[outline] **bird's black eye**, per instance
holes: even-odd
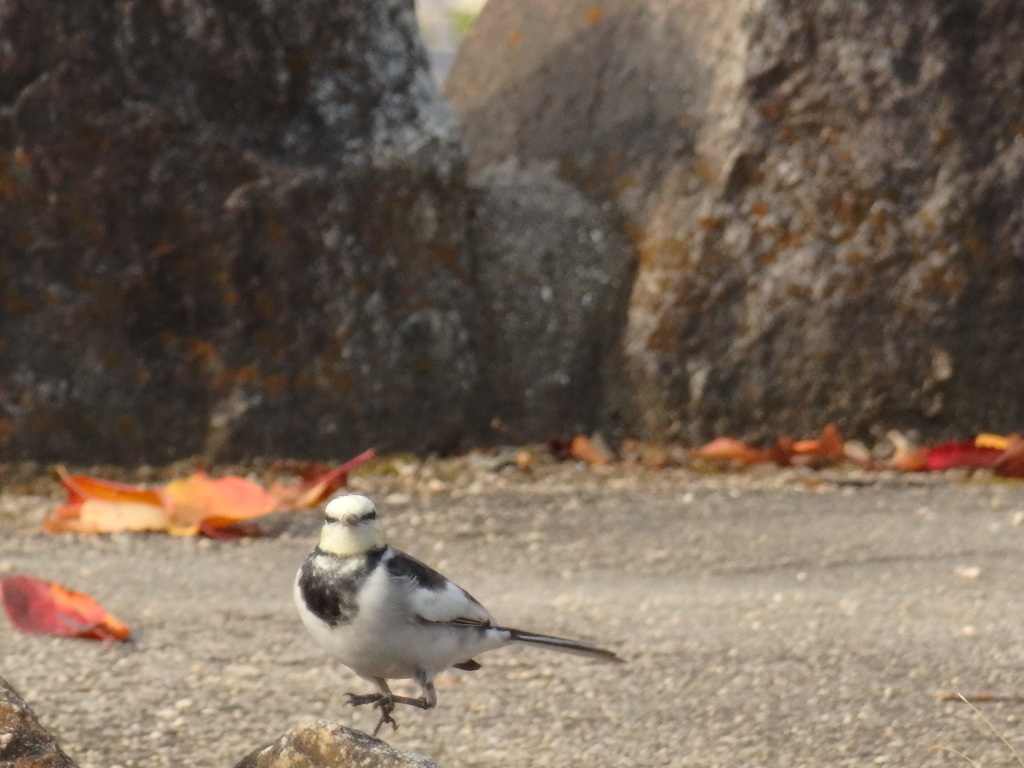
[[[344,525],[351,527],[368,520],[376,519],[377,515],[375,510],[371,510],[371,511],[359,514],[352,514],[346,515],[339,521]]]

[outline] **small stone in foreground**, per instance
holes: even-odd
[[[359,766],[363,768],[437,768],[436,764],[424,757],[416,754],[399,752],[385,743],[362,732],[335,723],[317,721],[308,725],[294,728],[270,744],[254,751],[240,761],[234,768],[322,768],[328,766]]]
[[[76,768],[75,764],[61,749],[54,738],[40,724],[29,706],[6,681],[0,678],[0,766],[32,766],[32,768]]]

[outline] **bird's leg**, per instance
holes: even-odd
[[[347,704],[353,706],[359,706],[367,704],[372,704],[374,708],[380,709],[381,716],[371,736],[376,737],[384,723],[390,723],[395,731],[398,727],[396,722],[391,716],[397,699],[402,697],[394,697],[386,681],[381,678],[374,678],[374,683],[381,689],[379,693],[357,695],[350,693],[344,694],[348,697]]]
[[[432,679],[428,678],[425,672],[421,670],[417,672],[416,679],[422,689],[424,695],[420,698],[416,698],[400,696],[391,696],[393,702],[413,706],[425,710],[435,708],[437,701],[436,691]]]
[[[391,716],[396,704],[404,704],[426,710],[434,708],[437,702],[436,690],[432,680],[428,678],[425,672],[420,671],[415,676],[423,691],[423,698],[416,698],[394,695],[384,679],[374,677],[374,682],[380,689],[380,693],[358,695],[350,693],[345,694],[348,698],[346,703],[352,706],[360,706],[366,704],[370,704],[381,711],[381,716],[372,734],[374,738],[385,723],[390,723],[395,731],[399,727]]]

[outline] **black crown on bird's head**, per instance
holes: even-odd
[[[354,526],[360,523],[377,518],[377,513],[373,502],[367,497],[356,494],[350,494],[334,498],[327,504],[324,511],[325,517],[325,523],[340,523],[347,526]]]

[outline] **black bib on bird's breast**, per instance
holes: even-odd
[[[320,558],[342,562],[347,559],[325,553],[318,548],[311,554],[302,568],[299,578],[299,589],[307,607],[312,614],[329,626],[334,627],[351,622],[359,611],[358,596],[364,583],[387,550],[383,547],[360,556],[365,561],[357,568],[317,567],[313,562]]]

